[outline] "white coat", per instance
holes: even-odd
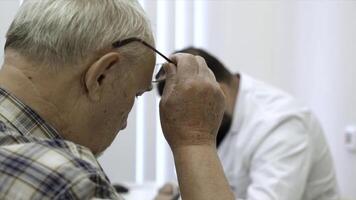
[[[291,96],[264,83],[254,80],[250,77],[242,74],[231,128],[218,149],[218,153],[228,180],[234,192],[238,199],[257,200],[334,200],[339,199],[336,179],[331,155],[320,125],[310,110],[301,105]]]

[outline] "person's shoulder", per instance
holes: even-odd
[[[290,127],[289,130],[284,134],[287,136],[294,134],[307,138],[311,132],[320,132],[321,128],[317,118],[309,108],[289,94],[275,87],[246,75],[242,77],[242,82],[239,100],[244,102],[237,102],[244,106],[238,114],[242,122],[241,131],[247,134],[246,138],[250,138],[252,132],[255,138],[266,138],[270,135],[278,131],[288,129],[285,127]]]
[[[294,97],[288,93],[276,87],[271,85],[255,79],[247,75],[242,75],[241,92],[241,100],[246,102],[243,104],[247,107],[253,107],[253,112],[251,113],[256,113],[256,116],[262,116],[259,118],[266,120],[272,120],[277,121],[281,120],[285,121],[286,118],[293,119],[297,119],[301,121],[305,121],[313,115],[310,109],[302,102]]]
[[[41,141],[3,146],[0,149],[0,173],[2,177],[12,181],[11,185],[5,185],[0,190],[0,197],[12,197],[21,194],[15,193],[26,185],[26,189],[24,193],[36,199],[46,198],[53,199],[61,198],[66,199],[70,197],[80,197],[80,199],[85,199],[91,197],[105,198],[115,196],[115,192],[106,176],[99,166],[84,154],[86,150],[72,143],[61,140],[39,140]]]
[[[52,141],[46,144],[52,147],[54,143],[58,143],[60,147],[64,145],[68,146],[63,151],[62,148],[56,149],[51,148],[38,160],[41,165],[45,165],[56,172],[52,174],[53,180],[61,179],[61,181],[55,181],[60,183],[62,190],[54,193],[57,196],[53,199],[67,199],[70,197],[77,197],[80,199],[90,199],[94,198],[103,199],[117,199],[119,198],[106,175],[91,152],[86,148],[67,141],[63,144],[59,144],[62,142]]]
[[[272,85],[259,80],[257,80],[247,75],[241,75],[241,94],[242,94],[246,95],[249,99],[254,101],[256,104],[260,104],[264,106],[271,106],[280,104],[291,103],[295,103],[297,102],[295,98],[293,96],[286,92]]]

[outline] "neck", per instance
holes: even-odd
[[[237,75],[233,75],[233,76],[228,88],[229,88],[228,97],[228,105],[227,110],[229,114],[231,114],[232,117],[234,112],[236,102],[238,95],[240,83],[240,76],[238,73]]]
[[[64,99],[53,94],[55,90],[57,94],[60,88],[53,84],[57,81],[49,81],[54,78],[53,76],[45,78],[41,77],[48,75],[48,73],[39,73],[39,66],[32,66],[23,58],[17,54],[11,53],[6,55],[4,64],[0,72],[0,86],[12,94],[39,114],[47,123],[51,125],[60,132],[67,129],[66,124],[65,117],[61,115],[64,111],[57,108],[63,108]]]
[[[100,142],[95,141],[89,136],[95,127],[101,130],[101,128],[97,126],[105,124],[97,122],[89,113],[92,114],[92,104],[88,102],[81,80],[87,68],[84,63],[73,66],[61,66],[60,73],[50,67],[32,63],[21,55],[11,50],[6,50],[5,55],[5,61],[0,72],[0,87],[6,90],[32,109],[38,114],[61,135],[64,139],[86,147],[92,150],[93,153],[98,153],[103,148]]]

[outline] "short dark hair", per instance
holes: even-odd
[[[189,47],[175,52],[176,53],[188,53],[194,55],[200,56],[204,58],[207,64],[207,65],[214,74],[217,81],[220,82],[224,82],[229,83],[231,80],[233,75],[231,73],[218,59],[206,51],[205,50],[193,47]],[[160,95],[162,95],[165,83],[166,82],[162,82],[158,84],[158,91]]]

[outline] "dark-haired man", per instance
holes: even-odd
[[[310,110],[301,105],[289,95],[262,82],[256,80],[244,74],[231,74],[219,60],[202,49],[188,48],[178,52],[183,52],[201,56],[205,59],[208,66],[213,72],[226,96],[226,105],[224,117],[218,133],[217,142],[219,156],[222,162],[225,174],[236,196],[242,199],[267,200],[277,199],[286,200],[325,200],[338,199],[337,185],[331,156],[320,125]],[[163,82],[159,86],[160,95],[164,87]]]

